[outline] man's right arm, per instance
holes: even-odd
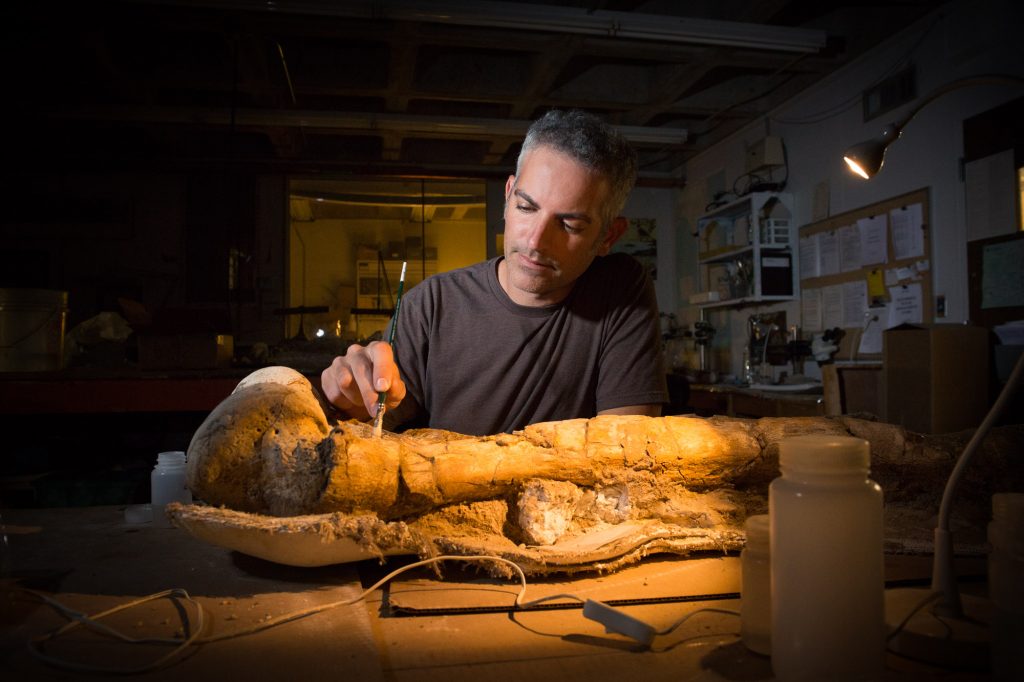
[[[331,364],[321,373],[321,389],[326,399],[337,409],[350,418],[367,419],[375,416],[378,391],[386,391],[385,405],[390,409],[398,406],[406,396],[406,387],[400,377],[391,346],[381,341],[376,341],[364,346],[356,344],[349,347],[344,356],[335,357]]]

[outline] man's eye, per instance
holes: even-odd
[[[583,231],[583,228],[565,221],[562,221],[562,227],[568,232],[573,234],[577,234]]]
[[[517,204],[516,209],[522,212],[531,212],[535,210],[533,206],[526,204]]]

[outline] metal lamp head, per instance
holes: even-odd
[[[853,145],[844,154],[844,160],[853,172],[865,179],[869,179],[879,172],[884,162],[885,153],[889,145],[893,143],[900,135],[901,127],[894,124],[887,125],[879,137]]]

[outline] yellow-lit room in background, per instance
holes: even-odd
[[[390,315],[403,262],[409,263],[405,287],[412,288],[428,276],[486,260],[485,182],[461,180],[382,179],[347,180],[293,179],[290,186],[288,309],[317,309],[321,312],[292,313],[288,318],[288,337],[325,335],[363,341],[384,330]]]

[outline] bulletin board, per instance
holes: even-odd
[[[1010,234],[968,242],[968,265],[970,312],[970,320],[976,324],[990,328],[1011,321],[1024,319],[1024,231],[1018,231]]]
[[[933,322],[929,190],[924,188],[799,227],[799,256],[802,329],[809,334],[837,327],[845,330],[835,360],[882,360],[882,331],[903,323],[924,324]]]

